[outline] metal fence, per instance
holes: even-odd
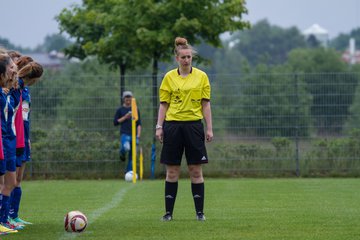
[[[212,176],[358,176],[360,172],[360,127],[360,90],[357,90],[359,73],[326,73],[308,74],[304,73],[276,74],[227,74],[209,75],[212,87],[212,97],[211,101],[213,117],[214,141],[207,146],[210,163],[204,167],[205,175]],[[124,165],[119,159],[119,129],[113,126],[113,118],[120,101],[119,77],[112,75],[73,76],[66,78],[54,74],[32,88],[32,159],[26,173],[28,177],[65,178],[106,178],[123,177]],[[151,177],[151,149],[154,142],[154,101],[159,101],[152,96],[154,87],[158,88],[163,77],[159,74],[157,86],[152,86],[152,76],[126,76],[126,90],[133,91],[140,110],[143,128],[140,142],[144,153],[145,178]],[[156,142],[155,178],[164,173],[164,168],[159,163],[161,145]]]

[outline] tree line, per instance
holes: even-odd
[[[359,71],[359,65],[350,66],[341,60],[341,51],[345,50],[350,36],[360,41],[360,29],[353,30],[348,34],[341,34],[330,41],[330,47],[326,49],[320,46],[315,39],[306,39],[296,27],[286,29],[272,25],[265,19],[251,26],[245,21],[241,21],[243,14],[247,14],[246,5],[241,1],[198,1],[186,4],[179,4],[175,1],[146,1],[110,1],[88,1],[64,10],[57,16],[61,31],[69,34],[74,41],[63,41],[60,36],[48,36],[43,47],[63,49],[68,56],[88,60],[75,69],[80,73],[97,72],[87,67],[94,57],[110,69],[106,71],[114,76],[120,72],[120,93],[125,87],[125,74],[152,74],[152,99],[154,112],[157,108],[158,75],[174,66],[171,57],[174,37],[178,35],[187,37],[198,49],[198,58],[196,64],[212,75],[232,73],[246,76],[233,81],[242,86],[238,100],[242,106],[263,106],[255,108],[243,108],[230,111],[229,114],[247,116],[275,115],[280,112],[290,116],[300,115],[282,121],[291,119],[302,126],[300,135],[308,135],[313,125],[319,133],[329,131],[336,133],[342,132],[343,126],[350,126],[356,123],[360,104],[357,104],[357,92],[358,76],[350,73]],[[288,129],[272,133],[261,130],[254,135],[295,135],[294,130]],[[251,118],[245,119],[232,117],[228,122],[229,126],[251,124]],[[53,76],[61,79],[74,68],[67,64],[62,74]],[[228,31],[233,32],[229,39],[222,40],[219,34]],[[227,88],[221,86],[220,96],[227,100]],[[289,104],[298,110],[280,109],[279,106],[288,106]],[[272,120],[274,125],[283,126],[285,122]],[[270,97],[266,100],[255,97],[262,94]],[[327,74],[338,73],[329,78],[316,73]],[[73,75],[71,80],[64,81],[73,85],[75,80]],[[281,97],[275,95],[279,92],[289,92]],[[257,87],[269,83],[273,84],[263,88]],[[254,73],[262,74],[267,77],[257,77]],[[103,67],[94,63],[94,65],[103,71]],[[337,94],[336,101],[332,97]],[[263,119],[264,124],[269,119]],[[271,107],[274,103],[277,107]],[[293,74],[288,76],[283,74]]]
[[[219,136],[225,135],[220,144],[213,144],[210,155],[225,154],[218,157],[219,169],[224,167],[224,159],[232,159],[239,164],[239,170],[255,163],[263,167],[263,159],[270,157],[277,160],[282,156],[290,159],[294,156],[289,139],[272,140],[276,150],[263,146],[231,144],[227,136],[266,138],[283,137],[308,139],[314,136],[346,134],[350,131],[350,138],[343,141],[321,141],[313,145],[317,148],[306,157],[316,163],[325,157],[324,168],[336,158],[342,159],[345,154],[357,158],[358,132],[349,130],[359,127],[360,109],[359,64],[349,65],[341,59],[341,52],[346,49],[350,36],[360,41],[360,31],[356,29],[347,34],[342,34],[330,41],[330,47],[324,48],[313,38],[306,40],[295,26],[285,29],[270,24],[266,19],[251,26],[241,18],[248,11],[242,0],[222,1],[169,1],[120,1],[116,0],[96,1],[92,0],[62,11],[57,17],[61,30],[71,35],[71,41],[58,35],[48,36],[41,50],[62,50],[69,56],[81,59],[79,63],[66,62],[61,71],[47,70],[42,81],[32,89],[33,103],[33,138],[34,158],[43,166],[66,172],[74,169],[73,161],[87,162],[94,171],[100,171],[99,162],[106,161],[109,169],[114,170],[111,160],[117,159],[118,141],[118,132],[112,125],[112,118],[120,99],[120,92],[126,88],[133,90],[136,94],[144,121],[144,136],[142,142],[146,159],[150,159],[151,140],[153,136],[153,120],[157,106],[157,89],[163,73],[176,66],[172,59],[173,40],[177,35],[186,37],[198,49],[198,56],[194,64],[207,72],[212,83],[213,95],[214,128]],[[233,32],[228,39],[220,39],[220,32]],[[17,49],[8,42],[6,48]],[[289,160],[284,168],[288,168],[293,162]],[[247,161],[237,161],[243,157]],[[273,169],[275,165],[271,164],[269,168]],[[354,165],[344,166],[350,169]],[[51,160],[57,164],[51,165]]]

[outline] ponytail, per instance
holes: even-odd
[[[42,76],[43,72],[43,68],[39,63],[35,62],[31,62],[27,64],[19,70],[18,75],[19,78],[25,78],[32,79],[39,78]]]
[[[23,68],[23,67],[29,63],[34,61],[31,57],[27,56],[22,56],[18,58],[15,63],[17,66],[19,70]]]

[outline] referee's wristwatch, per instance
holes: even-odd
[[[163,127],[162,126],[157,124],[155,128],[157,130],[158,129],[162,129]]]

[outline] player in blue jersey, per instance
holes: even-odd
[[[14,225],[19,224],[32,224],[24,220],[19,217],[18,214],[22,193],[21,184],[25,170],[26,162],[30,161],[31,157],[30,152],[30,104],[31,106],[30,89],[27,87],[35,84],[39,80],[43,73],[43,69],[41,65],[36,62],[33,62],[32,59],[25,56],[19,58],[17,62],[19,69],[18,73],[19,81],[20,88],[22,89],[22,115],[24,128],[25,146],[24,150],[16,159],[17,174],[16,185],[12,193],[11,197],[11,201],[9,213],[9,222]],[[24,62],[28,62],[29,62],[25,65]]]
[[[133,94],[129,91],[123,91],[123,105],[117,109],[114,118],[114,126],[121,124],[120,131],[120,157],[121,161],[125,161],[125,157],[127,152],[129,157],[127,166],[125,171],[127,172],[132,170],[132,152],[131,148],[132,144],[131,145],[132,139],[132,122],[131,105]],[[138,115],[139,117],[136,123],[136,141],[138,145],[141,134],[141,123],[140,112],[138,109]]]
[[[1,91],[0,96],[1,126],[4,155],[4,159],[0,164],[0,175],[4,177],[4,184],[1,189],[2,197],[0,213],[0,232],[11,233],[18,232],[12,229],[16,226],[9,225],[7,217],[8,217],[10,195],[16,183],[16,138],[13,126],[13,121],[14,107],[16,104],[16,99],[7,91]],[[9,89],[13,86],[16,79],[17,71],[17,67],[8,54],[0,54],[0,85],[3,89],[7,88]]]

